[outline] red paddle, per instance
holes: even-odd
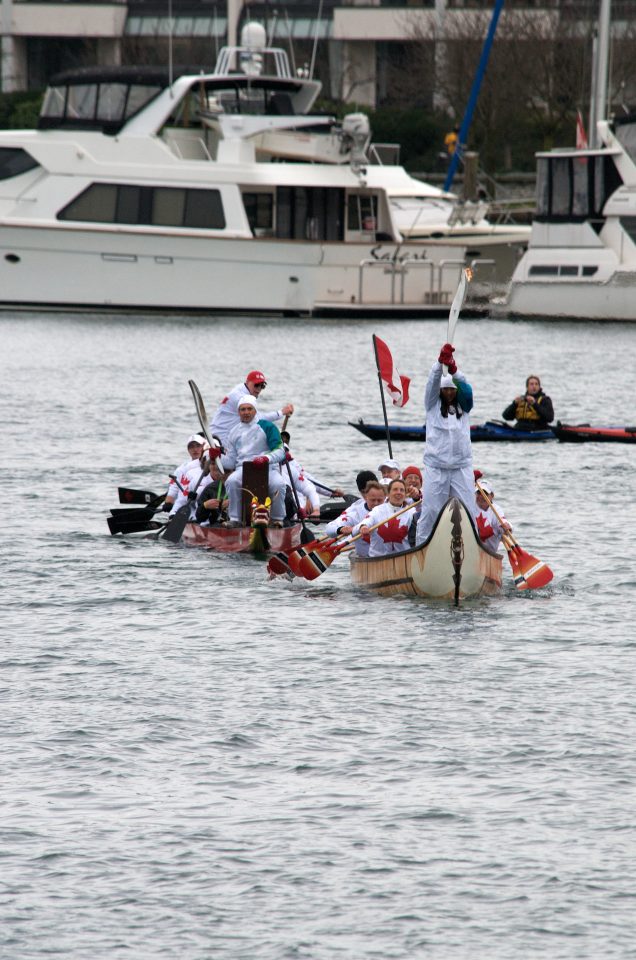
[[[502,540],[506,549],[513,574],[515,584],[518,590],[541,588],[553,579],[553,573],[547,564],[522,549],[510,531],[504,529]],[[478,478],[474,481],[480,493],[504,528],[504,521],[495,508],[493,503],[480,484]]]

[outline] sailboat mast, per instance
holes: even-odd
[[[594,126],[590,128],[591,146],[596,148],[599,144],[596,125],[598,121],[607,119],[607,102],[609,51],[611,12],[611,0],[601,0],[599,16],[598,38],[596,46],[595,69],[595,75],[593,79],[593,108]]]

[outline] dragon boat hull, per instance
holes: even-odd
[[[350,561],[351,580],[357,586],[385,596],[398,594],[436,599],[452,600],[456,604],[462,599],[499,593],[502,583],[502,557],[490,551],[483,546],[467,509],[459,499],[451,498],[441,510],[431,534],[426,542],[410,550],[386,556],[365,559],[351,556]]]
[[[186,545],[202,547],[222,553],[246,553],[261,554],[280,551],[288,551],[300,544],[301,524],[296,524],[289,527],[277,528],[250,527],[228,528],[217,526],[204,526],[194,523],[188,523],[185,528],[182,539]]]
[[[471,426],[471,442],[537,442],[555,439],[552,429],[538,430],[525,430],[516,428],[509,424],[498,421],[487,421],[482,424],[475,424]],[[389,425],[389,437],[393,442],[402,441],[426,441],[426,425],[401,426]],[[351,426],[358,430],[370,439],[386,441],[386,427],[382,424],[369,424],[360,419],[357,423],[349,422]]]

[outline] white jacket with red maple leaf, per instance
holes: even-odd
[[[411,546],[408,539],[408,533],[411,523],[416,516],[416,506],[397,517],[393,516],[403,508],[394,506],[387,502],[376,507],[352,529],[353,535],[359,533],[361,526],[371,527],[383,520],[388,521],[371,533],[369,553],[370,557],[384,556],[410,549]]]

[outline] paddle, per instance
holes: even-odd
[[[150,491],[140,490],[124,487],[118,487],[119,502],[123,504],[142,504],[154,508],[160,505],[165,498],[166,493],[158,495]]]
[[[188,499],[184,505],[171,517],[167,524],[163,525],[157,536],[167,540],[173,543],[178,543],[181,539],[184,530],[190,518],[191,506],[192,499],[188,494]],[[204,477],[209,475],[209,462],[207,459],[192,493],[196,494],[199,486]]]
[[[453,344],[454,335],[459,316],[465,297],[467,285],[472,279],[473,271],[469,268],[464,268],[449,312],[446,340],[447,343]],[[446,373],[448,373],[448,368],[446,367]]]
[[[121,534],[123,535],[147,531],[157,530],[162,528],[166,525],[158,521],[153,520],[146,518],[131,518],[123,516],[109,516],[107,520],[111,535]],[[137,511],[131,511],[133,514]]]
[[[547,564],[523,550],[510,531],[504,530],[502,538],[513,573],[514,582],[518,590],[536,589],[547,585],[553,578],[553,573]],[[504,522],[493,503],[480,484],[477,478],[475,482],[480,493],[491,509],[504,529]]]
[[[338,555],[358,540],[387,523],[392,519],[414,508],[414,504],[410,503],[386,519],[368,528],[365,534],[360,533],[350,539],[348,535],[316,541],[316,546],[310,545],[296,548],[288,556],[288,565],[292,572],[309,580],[313,580],[320,576],[331,565]],[[306,548],[310,546],[314,547],[310,550]]]
[[[221,440],[217,437],[211,437],[208,431],[208,418],[201,394],[196,384],[192,379],[188,381],[193,397],[198,417],[202,431],[210,447],[218,446],[222,447]],[[215,463],[218,470],[224,477],[225,473],[222,463],[219,458],[216,458]]]
[[[305,523],[305,519],[302,515],[302,510],[290,465],[286,457],[285,463],[287,470],[298,517],[302,526],[300,538],[302,543],[307,544],[315,540],[314,535],[308,529]],[[283,425],[283,430],[288,425],[289,415],[286,415]]]

